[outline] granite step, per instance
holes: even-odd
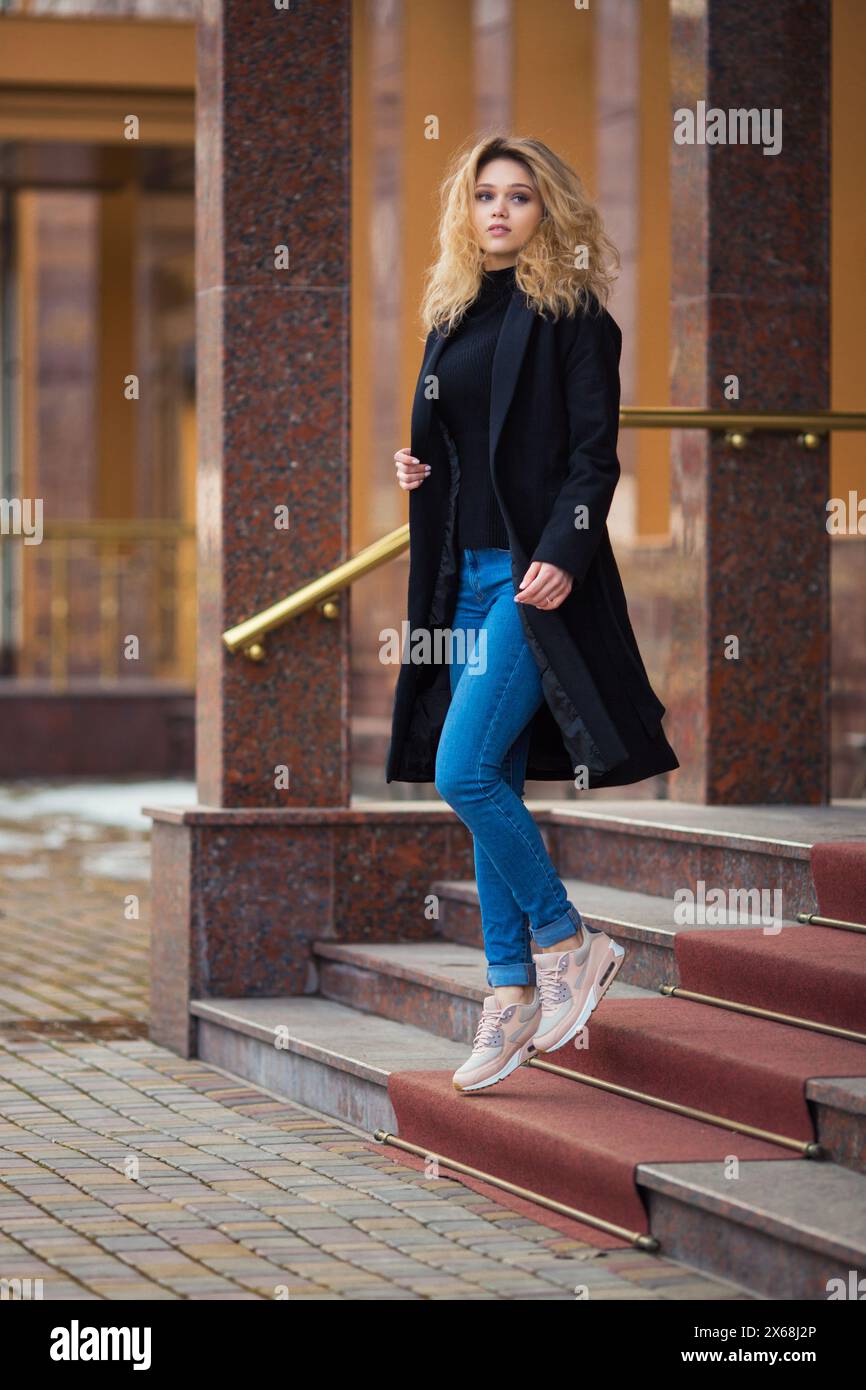
[[[388,1077],[393,1070],[454,1070],[467,1058],[466,1044],[438,1036],[419,1026],[380,1017],[316,995],[267,998],[214,998],[190,1001],[190,1014],[198,1020],[196,1056],[308,1106],[372,1131],[379,1126],[395,1132],[397,1120],[388,1095]]]
[[[828,807],[792,806],[751,806],[713,807],[667,801],[622,802],[599,801],[543,806],[529,802],[560,875],[634,891],[671,898],[678,889],[693,889],[701,881],[710,889],[754,888],[781,893],[781,916],[792,921],[799,912],[815,912],[817,905],[810,865],[812,844],[840,840],[866,840],[866,823],[862,802],[838,802]]]
[[[662,995],[655,991],[623,983],[617,977],[590,1029],[593,1046],[584,1053],[567,1052],[578,1068],[609,1081],[699,1109],[706,1108],[706,1094],[727,1098],[720,1114],[807,1141],[817,1137],[833,1161],[866,1173],[866,1046]],[[486,960],[481,950],[448,941],[361,944],[320,941],[312,946],[321,996],[391,1020],[417,1025],[435,1035],[471,1046],[483,999],[490,991],[485,982]],[[785,1094],[793,1104],[793,1119],[771,1122],[768,1117]],[[649,1008],[620,1008],[617,1001],[645,1001]],[[739,1099],[730,1078],[742,1069]],[[649,1074],[641,1069],[648,1052],[653,1059]],[[852,1074],[834,1075],[836,1067]],[[563,1063],[563,1053],[552,1059]]]
[[[639,1164],[638,1180],[651,1228],[666,1255],[703,1272],[726,1277],[771,1300],[862,1300],[866,1270],[866,1176],[836,1165],[791,1159],[779,1161],[740,1161],[735,1165],[712,1163]]]
[[[618,978],[622,982],[653,990],[671,987],[739,1004],[744,1015],[751,1009],[767,1011],[854,1033],[862,1042],[866,1037],[866,934],[833,927],[786,921],[762,927],[756,921],[679,923],[671,900],[568,878],[564,880],[569,896],[590,924],[600,928],[624,946],[625,956]],[[482,930],[477,888],[473,880],[435,882],[431,888],[438,901],[438,919],[434,925],[449,940],[481,945]]]
[[[673,898],[596,883],[584,878],[564,877],[563,882],[569,897],[587,921],[627,947],[626,956],[617,980],[642,989],[656,991],[664,984],[676,985],[680,983],[674,951],[677,934],[731,929],[731,923],[715,928],[711,923],[677,924]],[[444,938],[452,942],[477,947],[483,946],[479,897],[475,880],[438,880],[432,883],[430,892],[438,898],[438,920],[432,925]],[[789,919],[783,926],[801,930],[803,925]]]
[[[566,1177],[610,1160],[616,1168],[622,1201],[641,1199],[648,1229],[662,1241],[662,1252],[705,1272],[724,1276],[747,1289],[774,1298],[828,1298],[827,1282],[866,1271],[866,1177],[834,1164],[788,1159],[787,1150],[525,1066],[495,1089],[496,1096],[522,1096],[521,1119],[499,1135],[494,1172],[509,1177],[511,1143],[524,1154],[549,1143],[549,1125],[540,1114],[533,1120],[532,1097],[542,1098],[563,1123],[570,1152],[562,1156]],[[441,1139],[438,1152],[472,1163],[471,1153],[459,1151],[464,1098],[455,1098],[449,1076],[466,1057],[466,1046],[408,1023],[387,1019],[314,995],[267,999],[206,999],[190,1003],[198,1034],[197,1056],[237,1076],[371,1131],[380,1128],[413,1140],[412,1129],[402,1131],[391,1099],[409,1087],[430,1101],[420,1107]],[[474,1109],[473,1139],[503,1111],[502,1107],[481,1105]],[[537,1165],[534,1187],[545,1193],[545,1163]],[[727,1179],[731,1155],[737,1156],[737,1183]],[[657,1157],[672,1150],[683,1155],[681,1162]],[[711,1161],[695,1161],[693,1155],[710,1153]],[[591,1199],[574,1202],[591,1212]]]
[[[318,992],[325,998],[395,1021],[415,1024],[440,1037],[471,1045],[485,996],[492,992],[486,982],[486,960],[482,949],[457,942],[438,939],[418,942],[345,943],[322,940],[313,943],[313,958],[316,965]],[[653,992],[615,980],[607,998],[654,997]]]

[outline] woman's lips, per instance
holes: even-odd
[[[493,236],[501,236],[510,234],[510,228],[498,226],[489,228],[489,234]]]

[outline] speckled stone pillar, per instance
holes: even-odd
[[[228,653],[220,634],[348,558],[349,276],[350,222],[350,0],[280,8],[247,0],[205,0],[199,26],[197,113],[197,245],[199,476],[199,626],[197,704],[197,769],[199,800],[210,805],[272,807],[348,804],[348,598],[344,594],[335,622],[309,611],[268,635],[262,665]]]
[[[350,809],[348,595],[342,597],[336,621],[311,610],[267,635],[264,663],[229,654],[221,634],[346,559],[349,549],[350,0],[277,7],[259,0],[204,0],[199,11],[196,161],[199,605],[196,750],[199,806],[178,813],[153,807],[152,1037],[187,1054],[196,1048],[188,1001],[223,991],[240,996],[302,992],[310,984],[311,940],[334,934],[338,899],[354,847],[334,842],[333,824],[356,825]]]
[[[829,33],[831,0],[779,0],[773,5],[755,5],[752,0],[695,0],[672,6],[672,403],[721,409],[803,411],[829,407]],[[674,435],[672,526],[682,557],[670,678],[666,688],[669,731],[682,766],[670,783],[674,798],[709,803],[822,803],[829,796],[829,539],[825,528],[828,491],[828,446],[805,451],[793,435],[753,434],[745,451],[734,451],[718,433],[678,432]],[[698,112],[698,102],[727,113],[736,107],[781,113],[782,150],[765,155],[762,144],[675,143],[676,112]],[[739,382],[739,399],[726,399],[726,378]]]

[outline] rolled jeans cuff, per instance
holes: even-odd
[[[509,985],[536,985],[536,972],[534,963],[530,961],[521,963],[488,965],[487,974],[487,985],[492,988]]]
[[[553,921],[537,929],[532,929],[532,935],[536,943],[542,946],[550,946],[573,935],[576,935],[585,924],[577,908],[570,904],[565,913]]]

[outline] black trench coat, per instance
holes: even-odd
[[[532,718],[526,779],[572,781],[586,768],[579,786],[596,787],[634,783],[680,765],[660,725],[665,708],[652,689],[636,643],[605,520],[621,470],[616,453],[619,417],[621,331],[609,313],[562,315],[556,322],[535,312],[516,286],[506,310],[493,361],[490,412],[490,467],[494,491],[507,529],[515,590],[533,559],[552,562],[574,575],[573,589],[559,607],[547,612],[532,605],[518,605],[525,637],[541,673],[544,701]],[[413,403],[410,453],[432,468],[424,483],[409,492],[410,551],[407,613],[410,631],[450,628],[456,605],[460,556],[454,538],[459,465],[453,439],[428,394],[445,337],[433,329],[427,339]],[[436,660],[451,644],[431,641],[432,664],[412,663],[406,643],[395,693],[385,781],[433,782],[438,743],[451,699],[448,662]],[[580,503],[588,509],[574,525]]]

